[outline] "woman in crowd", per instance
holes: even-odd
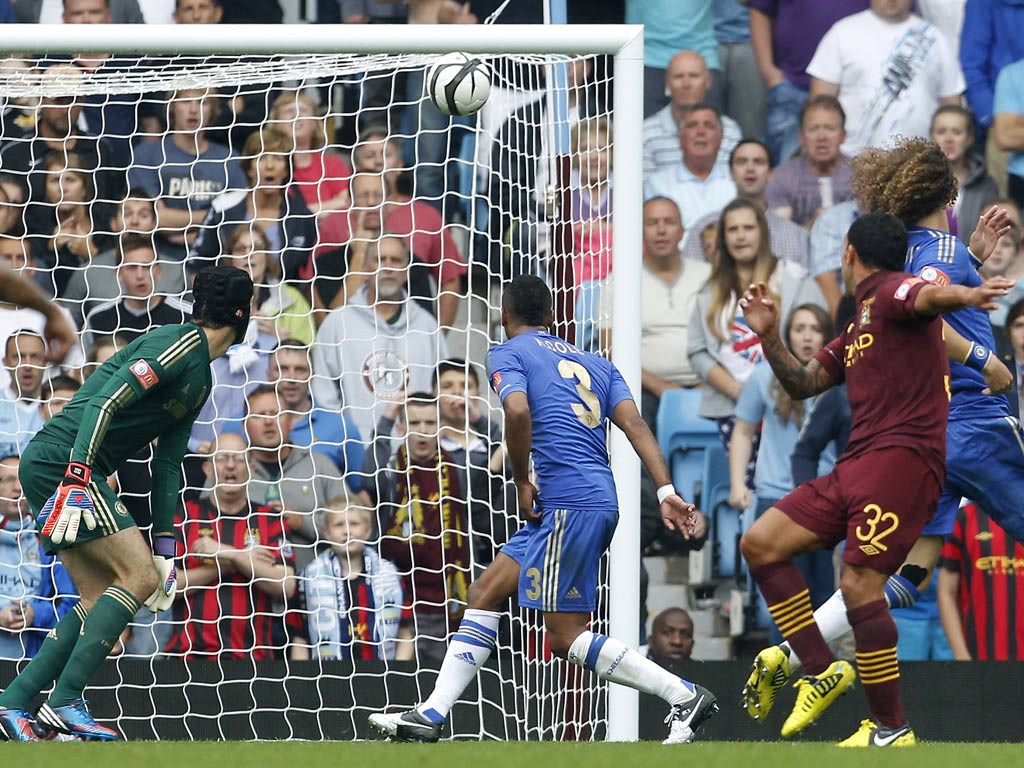
[[[51,152],[44,158],[45,184],[45,200],[52,215],[52,227],[48,237],[34,240],[36,247],[35,255],[44,267],[51,271],[52,289],[55,296],[63,297],[65,288],[75,271],[89,263],[93,255],[100,251],[94,236],[93,206],[94,192],[91,175],[80,156],[74,153]]]
[[[241,165],[250,185],[248,189],[226,191],[213,202],[190,254],[191,268],[198,269],[226,252],[227,241],[238,224],[252,222],[264,229],[272,259],[280,266],[286,281],[296,281],[301,269],[307,266],[317,241],[317,231],[315,218],[298,192],[291,188],[293,141],[277,131],[264,130],[250,136],[244,145]]]
[[[295,151],[293,157],[293,182],[311,211],[317,215],[348,208],[350,204],[349,185],[352,169],[344,159],[327,148],[327,139],[324,127],[324,118],[318,115],[318,106],[309,95],[299,92],[288,92],[277,98],[271,107],[270,116],[270,126],[279,133],[294,141]]]
[[[951,231],[966,245],[984,208],[999,195],[995,180],[986,172],[984,162],[973,151],[975,136],[974,118],[970,111],[960,106],[946,105],[938,108],[932,118],[930,140],[939,146],[952,167],[958,186],[958,193],[952,209]]]
[[[815,398],[795,402],[780,385],[767,362],[763,361],[755,366],[743,389],[736,406],[734,427],[729,452],[731,489],[729,503],[735,510],[742,511],[751,508],[751,495],[745,477],[753,451],[754,438],[760,423],[762,450],[758,452],[754,480],[754,491],[756,496],[755,517],[761,514],[794,488],[790,459],[806,414],[813,406]],[[794,356],[804,365],[836,334],[831,319],[823,308],[813,304],[803,304],[792,310],[785,324],[783,337]],[[831,551],[824,550],[803,556],[794,561],[807,580],[813,605],[821,605],[836,589]],[[835,462],[836,454],[833,446],[819,460],[818,475],[827,473]],[[773,642],[781,642],[781,636],[773,625],[762,600],[759,613],[765,625],[772,626]]]
[[[253,317],[258,319],[260,330],[280,340],[291,338],[296,339],[307,345],[313,342],[316,330],[312,320],[310,305],[298,289],[280,280],[280,273],[277,263],[270,257],[268,240],[262,228],[256,225],[241,224],[236,226],[227,243],[227,253],[220,261],[222,265],[233,266],[249,273],[255,286]]]
[[[764,282],[781,301],[783,314],[789,311],[801,277],[791,265],[781,262],[772,254],[764,211],[758,204],[739,197],[724,208],[719,220],[718,235],[711,276],[697,297],[688,329],[687,351],[691,365],[705,382],[699,415],[718,421],[723,442],[728,450],[736,403],[745,384],[757,363],[764,359],[758,337],[747,325],[738,304],[743,292],[751,283]]]

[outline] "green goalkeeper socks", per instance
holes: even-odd
[[[51,707],[63,706],[81,698],[85,688],[94,673],[116,644],[121,634],[142,604],[129,592],[121,587],[115,585],[109,587],[97,601],[89,612],[69,660],[60,676],[48,701]]]
[[[33,659],[0,695],[0,707],[15,708],[25,708],[45,688],[49,687],[64,669],[78,641],[83,623],[87,614],[86,609],[79,603],[60,620],[54,629],[49,632],[39,651]]]

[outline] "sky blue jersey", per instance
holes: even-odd
[[[908,227],[909,245],[906,266],[907,271],[928,281],[944,285],[961,285],[973,287],[983,282],[977,268],[979,264],[960,240],[947,232],[919,226]],[[1005,398],[981,394],[986,385],[981,372],[950,360],[950,390],[952,394],[949,417],[951,421],[981,418],[1000,418],[1010,416],[1009,406]],[[994,351],[995,342],[988,314],[980,309],[970,307],[944,316],[949,325],[964,337]]]
[[[488,358],[488,376],[491,385],[502,401],[512,392],[524,392],[527,396],[532,416],[532,456],[543,509],[600,510],[617,509],[617,498],[608,459],[605,421],[620,402],[633,396],[615,365],[600,356],[583,351],[557,337],[542,331],[530,331],[491,349]]]

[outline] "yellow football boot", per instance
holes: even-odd
[[[871,719],[866,719],[861,722],[860,727],[855,733],[845,740],[837,744],[838,747],[905,747],[916,746],[917,742],[914,733],[908,723],[896,729],[885,728]]]
[[[779,646],[772,646],[762,650],[754,659],[752,671],[742,691],[743,705],[750,717],[756,721],[763,722],[767,717],[774,703],[778,693],[788,681],[790,676],[789,666],[789,657],[785,650]]]
[[[856,680],[856,673],[852,664],[845,661],[835,661],[819,676],[806,676],[797,681],[794,687],[798,689],[797,698],[793,710],[782,726],[781,733],[783,738],[790,738],[802,731],[817,720],[839,696],[848,691]]]

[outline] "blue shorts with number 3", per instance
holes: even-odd
[[[596,609],[596,596],[601,557],[609,546],[618,520],[618,510],[586,511],[557,509],[545,510],[539,524],[528,524],[518,531],[501,550],[520,565],[518,599],[520,606],[548,612],[590,612]]]

